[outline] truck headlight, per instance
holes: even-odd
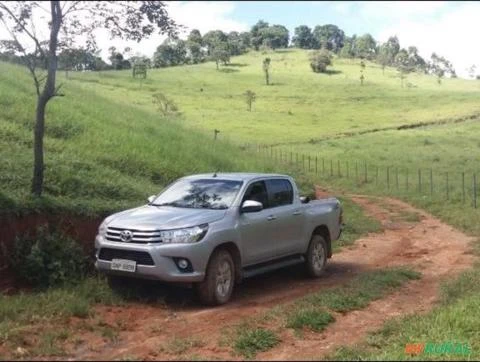
[[[98,235],[102,237],[104,237],[106,236],[107,228],[107,224],[106,220],[104,220],[99,227],[98,231]]]
[[[192,243],[200,241],[204,237],[208,230],[208,223],[203,225],[197,226],[189,228],[161,231],[161,238],[163,243]]]

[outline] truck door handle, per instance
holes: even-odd
[[[296,215],[300,215],[303,213],[301,211],[297,210],[293,212],[293,215],[298,216]]]
[[[267,217],[267,220],[270,221],[277,219],[277,217],[273,215],[271,215]]]

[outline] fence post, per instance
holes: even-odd
[[[319,157],[315,156],[315,174],[318,175],[318,158]]]
[[[421,169],[418,169],[418,189],[421,194]]]
[[[449,176],[447,171],[446,173],[446,197],[448,201],[449,199]]]
[[[390,179],[389,168],[391,167],[387,166],[387,188],[389,191],[390,187]]]
[[[476,179],[476,175],[474,172],[473,177],[473,198],[474,208],[477,208],[477,201],[476,199],[477,195],[477,191],[476,186],[477,184]]]
[[[364,175],[365,173],[365,177],[364,179],[365,183],[368,183],[368,176],[367,171],[368,173],[367,168],[367,163],[365,160],[364,168],[365,172]]]
[[[308,156],[308,172],[312,171],[311,170],[311,158],[309,154]]]
[[[408,192],[409,187],[408,174],[408,167],[406,170],[406,189]]]
[[[396,189],[399,190],[399,186],[398,171],[398,167],[396,167]]]
[[[433,195],[433,172],[431,168],[430,171],[430,192],[431,190],[430,194]]]
[[[463,171],[462,174],[462,202],[465,203],[465,175]]]
[[[305,171],[305,156],[306,155],[302,154],[302,163],[303,171]]]

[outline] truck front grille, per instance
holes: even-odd
[[[135,261],[138,265],[154,265],[154,262],[151,256],[148,252],[130,250],[126,250],[107,248],[101,248],[98,258],[101,260],[112,261],[112,259],[123,259]]]
[[[112,227],[108,227],[107,230],[106,239],[110,241],[119,242],[124,242],[144,244],[151,243],[160,243],[162,242],[159,230],[146,230],[128,229]],[[127,241],[123,241],[121,238],[121,233],[124,231],[128,231],[133,234],[131,239]]]

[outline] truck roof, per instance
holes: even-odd
[[[289,176],[280,174],[262,173],[244,173],[240,172],[234,173],[222,173],[218,172],[216,173],[213,172],[209,173],[192,175],[184,177],[184,179],[205,179],[214,178],[230,180],[247,181],[254,179],[268,177],[276,177],[289,178]],[[213,175],[216,174],[216,177]]]

